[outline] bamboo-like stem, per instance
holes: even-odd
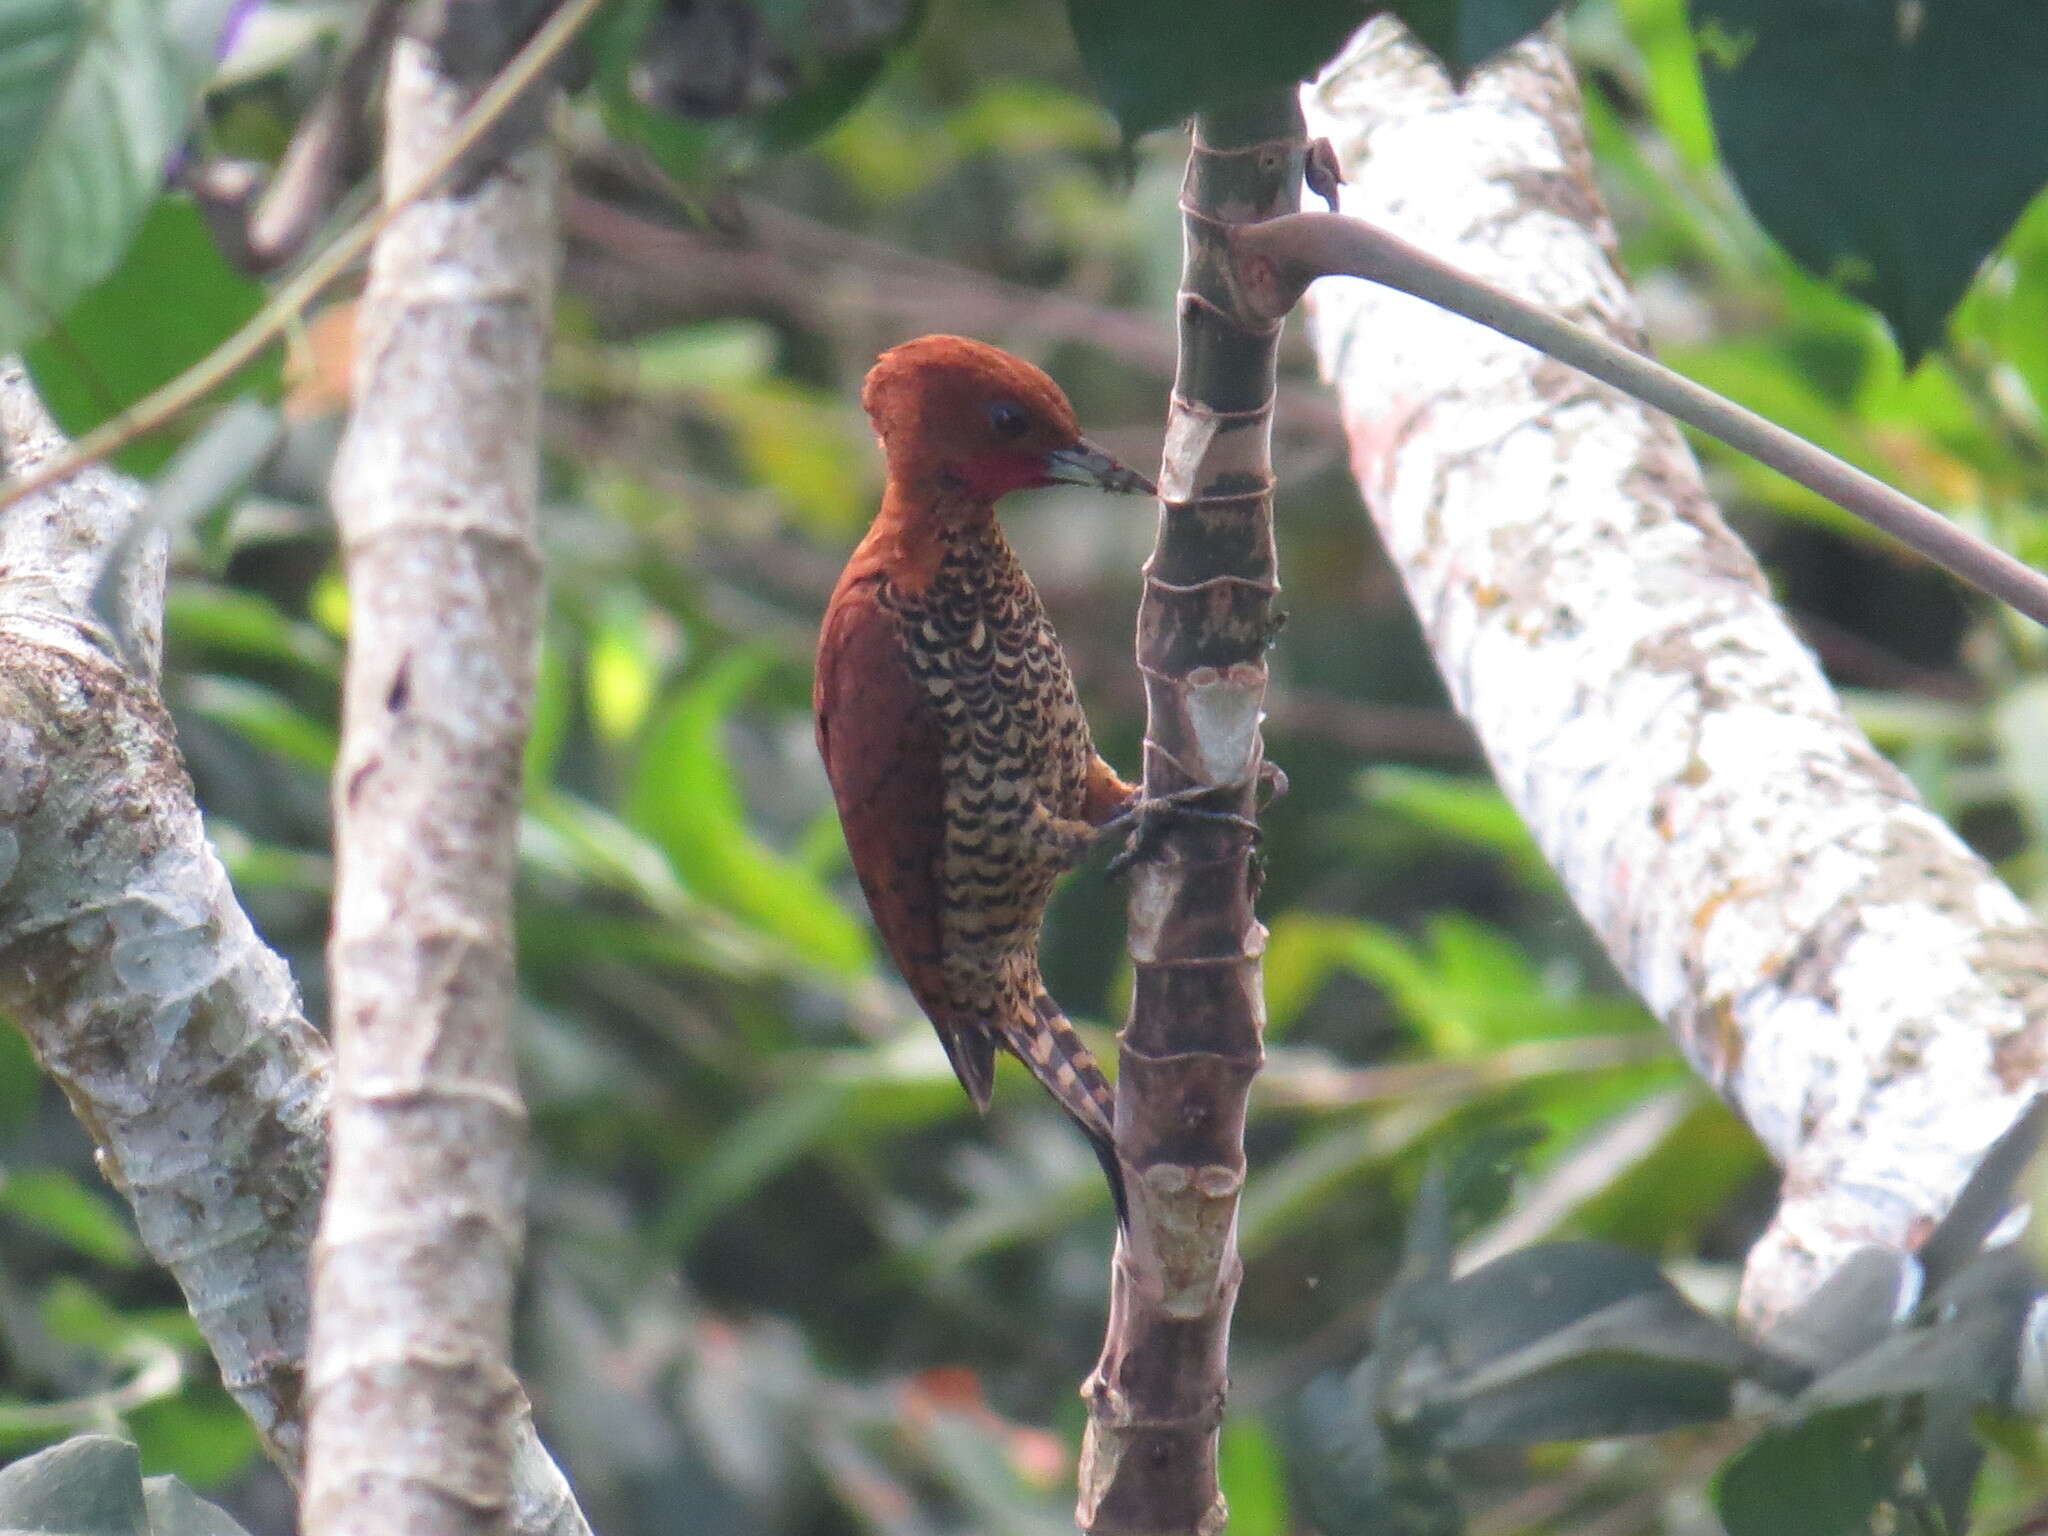
[[[1228,1331],[1242,1269],[1235,1242],[1247,1091],[1262,1059],[1261,929],[1252,911],[1257,882],[1249,839],[1225,826],[1194,824],[1173,829],[1159,857],[1133,872],[1129,940],[1137,976],[1132,1015],[1121,1035],[1116,1137],[1130,1180],[1131,1224],[1116,1253],[1105,1351],[1082,1391],[1088,1405],[1077,1520],[1093,1536],[1192,1536],[1221,1529],[1227,1511],[1215,1471],[1225,1387]],[[1237,297],[1227,230],[1295,209],[1307,150],[1294,93],[1280,92],[1233,112],[1198,118],[1183,191],[1184,269],[1178,304],[1179,360],[1159,481],[1162,511],[1139,614],[1137,655],[1149,702],[1144,787],[1159,796],[1197,784],[1236,787],[1235,809],[1251,814],[1263,761],[1260,725],[1278,574],[1272,528],[1271,421],[1279,321],[1248,312]]]
[[[2048,626],[2048,577],[1887,484],[1638,352],[1467,273],[1386,230],[1356,217],[1334,213],[1302,213],[1236,232],[1239,277],[1251,306],[1280,315],[1292,309],[1309,282],[1323,277],[1352,275],[1421,299],[1537,349],[1743,452],[1906,544],[1961,579]]]

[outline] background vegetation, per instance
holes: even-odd
[[[978,1122],[867,929],[810,740],[807,687],[817,612],[880,487],[856,386],[875,350],[922,330],[967,330],[1035,357],[1065,382],[1091,432],[1133,463],[1156,462],[1178,255],[1176,133],[1126,142],[1089,87],[1052,0],[956,0],[933,8],[856,109],[814,139],[795,110],[650,135],[656,154],[625,151],[596,105],[573,117],[545,523],[553,601],[528,792],[520,921],[523,1058],[537,1141],[522,1367],[545,1434],[602,1531],[802,1531],[1068,1530],[1078,1382],[1095,1354],[1111,1214],[1091,1157],[1020,1073],[1005,1072],[991,1119]],[[1463,1171],[1462,1219],[1518,1242],[1568,1230],[1638,1248],[1719,1305],[1773,1186],[1749,1135],[1692,1080],[1611,975],[1451,716],[1346,472],[1334,413],[1291,338],[1277,444],[1285,605],[1268,748],[1294,789],[1267,817],[1270,1062],[1255,1091],[1225,1484],[1241,1534],[1360,1528],[1325,1475],[1332,1394],[1313,1385],[1355,1360],[1396,1266],[1410,1202],[1433,1154]],[[2037,564],[2048,559],[2048,214],[2023,219],[1938,350],[1911,374],[1874,316],[1801,272],[1758,231],[1718,168],[1679,0],[1591,0],[1570,21],[1603,180],[1659,352],[1678,367],[1947,510]],[[176,557],[165,686],[213,833],[263,934],[290,957],[317,1017],[329,874],[326,801],[345,610],[322,495],[348,357],[345,301],[296,336],[277,434],[238,461],[215,444],[228,494],[193,496]],[[154,1471],[176,1471],[262,1532],[288,1529],[290,1501],[222,1392],[169,1282],[148,1266],[69,1113],[11,1031],[0,1031],[0,1456],[118,1420]],[[1776,478],[1707,449],[1721,495],[1867,730],[2026,896],[2048,882],[2048,698],[2039,637]],[[1135,765],[1140,703],[1127,658],[1145,516],[1085,494],[1040,493],[1006,518],[1059,623],[1107,755]],[[1474,1459],[1459,1472],[1482,1529],[1698,1529],[1704,1477],[1735,1441],[1723,1431]],[[270,6],[208,99],[212,145],[274,154],[315,87],[335,8]],[[1122,1011],[1121,894],[1087,872],[1064,888],[1047,934],[1048,981],[1072,1013],[1106,1031]],[[115,328],[168,292],[215,318],[256,301],[211,259],[191,210],[168,204],[100,300]],[[2041,1445],[2012,1430],[1979,1497],[1987,1530],[2018,1529]],[[60,409],[62,339],[31,358]]]

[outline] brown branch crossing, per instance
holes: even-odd
[[[1310,212],[1228,230],[1240,300],[1248,309],[1277,319],[1293,308],[1310,282],[1326,276],[1357,276],[1424,300],[1527,344],[1747,454],[1898,539],[1969,584],[2000,599],[2037,622],[2048,625],[2048,577],[1874,477],[1658,363],[1654,359],[1547,312],[1488,282],[1465,273],[1385,230],[1349,215]]]

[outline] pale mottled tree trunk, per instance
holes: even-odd
[[[509,1365],[513,1286],[523,1240],[525,1124],[507,1028],[515,993],[511,910],[522,749],[527,734],[542,598],[535,520],[540,386],[556,259],[552,152],[528,132],[398,214],[378,241],[357,327],[354,409],[333,485],[352,603],[343,742],[336,769],[337,879],[331,950],[337,1071],[332,1127],[334,1169],[315,1250],[306,1529],[320,1536],[500,1532],[543,1518],[578,1523],[558,1479],[532,1478],[530,1409]],[[434,158],[495,60],[453,61],[451,48],[408,37],[396,46],[387,91],[385,188],[408,189]]]
[[[1786,1170],[1782,1207],[1748,1262],[1743,1308],[1757,1322],[1782,1314],[1859,1244],[1913,1246],[1942,1212],[1981,1152],[2043,1083],[2048,935],[1855,727],[1772,601],[1750,554],[1718,517],[1680,434],[1663,418],[1490,331],[1367,283],[1329,278],[1309,291],[1314,344],[1340,396],[1355,474],[1459,710],[1472,722],[1497,775],[1617,965]],[[1330,137],[1347,175],[1343,207],[1537,303],[1632,343],[1640,328],[1591,179],[1569,66],[1553,40],[1523,44],[1459,95],[1393,26],[1372,25],[1304,96],[1311,133]]]

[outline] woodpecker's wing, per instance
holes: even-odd
[[[898,619],[878,603],[875,590],[879,576],[841,585],[826,613],[817,656],[813,703],[819,749],[832,785],[854,868],[884,942],[916,998],[939,1029],[959,1072],[959,1051],[944,1024],[950,1009],[941,967],[939,862],[944,848],[943,739],[939,721],[909,669]]]

